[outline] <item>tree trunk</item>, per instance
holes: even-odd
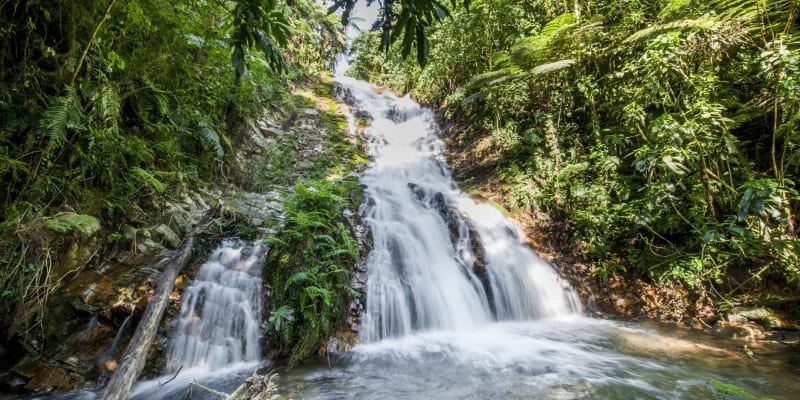
[[[128,398],[132,387],[144,368],[147,354],[155,337],[177,277],[179,273],[189,261],[194,244],[194,238],[197,233],[216,209],[209,210],[198,225],[186,238],[176,254],[161,274],[156,284],[153,295],[140,321],[132,338],[119,362],[119,366],[111,378],[103,394],[103,400],[123,400]]]

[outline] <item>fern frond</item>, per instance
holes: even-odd
[[[22,161],[8,157],[4,152],[0,152],[0,174],[10,173],[14,176],[20,172],[27,173],[29,169],[28,164]]]
[[[162,192],[166,189],[166,185],[162,182],[157,179],[151,172],[143,169],[139,167],[133,167],[132,171],[135,177],[136,177],[143,183],[148,185],[152,187],[157,191]]]
[[[224,152],[220,136],[216,131],[211,124],[204,120],[199,123],[200,133],[204,143],[214,151],[217,158],[221,158],[224,156]]]
[[[82,122],[84,116],[76,90],[71,87],[67,87],[65,96],[56,98],[44,113],[36,131],[37,136],[41,138],[47,138],[48,142],[45,151],[45,156],[53,149],[65,144],[66,140],[67,129],[84,130],[86,129]]]
[[[559,15],[545,25],[542,29],[538,36],[548,38],[553,36],[562,31],[566,26],[571,25],[576,23],[576,19],[574,14],[570,13],[567,13]]]
[[[531,70],[531,75],[539,75],[564,69],[575,64],[576,60],[574,59],[566,59],[544,64],[538,66]]]
[[[512,77],[517,77],[522,71],[515,67],[508,67],[510,68],[505,68],[494,71],[487,72],[477,76],[468,84],[468,87],[473,89],[485,86],[491,86],[506,80]]]
[[[671,0],[662,8],[657,17],[662,20],[678,15],[682,15],[692,4],[692,0]]]
[[[298,283],[304,282],[311,279],[311,276],[305,271],[299,271],[291,276],[286,282],[286,286],[288,289],[288,287]]]
[[[510,54],[512,63],[521,68],[527,70],[531,69],[540,64],[550,61],[559,51],[566,47],[566,40],[572,37],[580,26],[573,14],[568,13],[560,15],[549,22],[545,26],[538,35],[526,38],[521,41],[511,49]],[[590,27],[600,26],[600,23],[592,23]]]
[[[103,121],[106,128],[113,133],[119,133],[119,124],[121,116],[121,99],[118,85],[113,83],[105,84],[100,91],[98,104],[100,113]]]
[[[781,15],[788,14],[792,7],[792,0],[710,0],[706,5],[710,12],[702,17],[690,19],[686,18],[671,21],[646,28],[636,32],[623,42],[632,43],[668,31],[699,31],[704,30],[717,32],[733,24],[738,24],[748,30],[776,29],[787,20]],[[665,17],[673,13],[670,6],[681,7],[682,0],[675,0],[663,10],[660,16]]]
[[[709,17],[703,17],[696,19],[683,19],[642,29],[634,33],[623,41],[625,43],[630,43],[639,41],[664,32],[674,31],[691,30],[691,31],[704,30],[716,31],[724,24],[715,18]]]

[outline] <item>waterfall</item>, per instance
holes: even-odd
[[[518,229],[496,209],[488,205],[478,205],[458,189],[443,158],[444,144],[436,135],[437,129],[431,112],[421,107],[407,96],[399,98],[387,92],[378,95],[367,83],[344,77],[336,77],[339,84],[348,89],[360,111],[373,117],[372,125],[367,132],[369,149],[375,163],[362,176],[369,202],[363,214],[372,231],[375,246],[367,259],[368,274],[366,306],[361,337],[367,343],[427,330],[468,330],[499,320],[530,320],[580,312],[580,304],[568,285],[522,241]]]
[[[179,319],[175,320],[176,330],[167,350],[167,372],[173,372],[182,367],[213,371],[236,363],[258,361],[260,357],[260,327],[259,320],[261,297],[261,271],[263,264],[263,251],[259,246],[251,247],[238,240],[225,240],[201,267],[192,285],[184,290]]]

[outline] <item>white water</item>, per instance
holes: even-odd
[[[367,260],[368,271],[367,294],[362,341],[373,342],[386,338],[401,337],[418,331],[475,329],[497,320],[527,320],[567,315],[581,310],[571,290],[552,269],[523,244],[516,228],[494,207],[476,204],[457,188],[443,159],[443,144],[437,137],[431,112],[422,108],[407,97],[399,98],[389,93],[377,94],[369,84],[340,76],[339,83],[348,87],[358,102],[357,107],[371,114],[374,119],[368,131],[369,151],[374,159],[373,166],[361,176],[370,202],[364,218],[373,231],[374,247]],[[486,276],[482,279],[472,266],[481,249],[472,248],[476,241],[469,236],[477,232],[485,252]]]
[[[261,307],[261,275],[264,259],[264,250],[259,246],[253,247],[237,240],[225,240],[200,268],[192,284],[183,291],[180,315],[173,323],[175,332],[169,343],[166,353],[165,376],[153,380],[141,382],[134,388],[132,397],[141,399],[168,398],[184,393],[194,380],[213,387],[237,385],[236,377],[243,379],[245,373],[254,371],[261,357],[259,316]],[[177,371],[181,372],[163,388],[162,383],[170,379]]]
[[[192,285],[183,292],[180,316],[176,322],[176,332],[170,343],[167,354],[167,373],[174,372],[182,367],[215,370],[235,363],[259,361],[260,355],[260,328],[259,319],[261,300],[261,271],[263,264],[263,254],[259,248],[252,249],[237,241],[228,240],[212,253],[207,262],[202,265]]]
[[[361,344],[345,354],[329,355],[325,362],[281,371],[282,387],[286,398],[337,399],[719,399],[709,381],[716,378],[774,398],[793,398],[800,386],[789,369],[762,368],[740,353],[741,344],[720,343],[720,347],[703,346],[680,338],[688,332],[675,329],[664,336],[638,323],[622,323],[581,317],[579,302],[565,283],[520,240],[519,230],[491,206],[476,204],[457,189],[442,158],[443,143],[436,138],[431,115],[407,98],[375,93],[367,83],[339,77],[339,83],[350,88],[360,108],[375,117],[367,137],[375,163],[362,177],[368,198],[364,215],[374,235],[374,248],[368,258],[366,313],[362,319]],[[482,277],[472,269],[480,253],[470,235],[478,232],[487,272]]]

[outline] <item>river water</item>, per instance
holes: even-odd
[[[366,309],[360,333],[361,344],[348,353],[328,356],[325,361],[280,372],[284,394],[295,399],[693,399],[718,398],[711,380],[735,384],[758,394],[790,399],[798,393],[796,357],[780,367],[752,359],[740,352],[742,344],[726,342],[699,345],[691,332],[680,330],[661,331],[639,323],[607,321],[584,317],[578,300],[565,281],[524,244],[516,227],[492,206],[476,204],[458,189],[443,158],[443,149],[432,114],[407,97],[399,98],[388,92],[377,93],[368,83],[340,76],[336,81],[351,93],[357,109],[372,116],[372,124],[366,134],[373,163],[361,178],[368,199],[363,215],[373,233],[374,247],[367,260],[368,274]]]
[[[330,354],[323,360],[290,369],[278,369],[281,394],[292,399],[692,399],[736,398],[718,395],[711,382],[717,380],[736,385],[756,394],[779,399],[796,399],[800,390],[800,357],[793,347],[756,348],[753,358],[741,352],[745,343],[719,340],[678,328],[587,318],[570,286],[525,244],[516,226],[490,205],[477,204],[458,189],[443,158],[444,145],[439,139],[432,114],[406,97],[400,98],[386,92],[379,94],[365,82],[339,76],[337,83],[348,90],[360,111],[369,113],[373,120],[366,136],[374,163],[360,176],[368,198],[362,213],[373,234],[374,248],[366,260],[368,272],[366,307],[359,333],[361,344],[343,354]],[[264,249],[229,240],[213,253],[183,296],[182,308],[168,352],[167,375],[135,385],[133,399],[182,399],[193,381],[229,393],[261,365],[259,341],[260,277]],[[84,392],[48,397],[54,399],[96,399],[99,392]],[[193,399],[219,398],[196,389]]]

